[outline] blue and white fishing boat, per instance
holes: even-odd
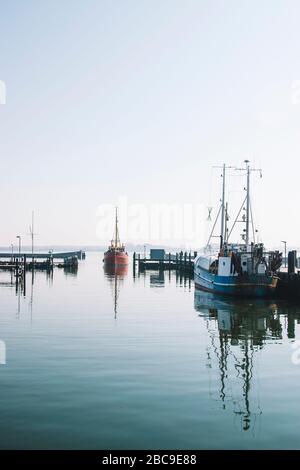
[[[276,273],[280,266],[282,261],[282,254],[277,251],[266,251],[262,243],[255,243],[255,231],[253,226],[253,241],[250,240],[250,215],[251,211],[250,200],[250,175],[252,171],[258,171],[250,168],[248,159],[244,161],[246,165],[244,169],[247,175],[246,196],[234,223],[230,231],[227,226],[228,220],[228,206],[225,202],[225,179],[226,165],[223,165],[223,171],[222,176],[223,180],[222,197],[220,209],[207,245],[208,248],[215,226],[220,214],[221,214],[221,219],[220,248],[215,254],[210,251],[198,256],[195,260],[194,265],[194,273],[195,287],[201,289],[211,292],[235,296],[268,297],[274,294],[278,279]],[[245,214],[242,219],[245,226],[242,237],[242,243],[229,243],[229,238],[236,222],[237,222],[243,208],[245,210]],[[251,222],[253,225],[253,220],[251,215]]]

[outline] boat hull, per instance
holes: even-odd
[[[257,274],[238,276],[219,276],[210,272],[202,267],[198,266],[194,273],[194,277],[195,287],[199,289],[223,295],[251,297],[261,298],[270,297],[274,295],[278,277],[269,275],[255,275]]]
[[[110,266],[127,266],[129,263],[129,257],[127,253],[123,252],[111,251],[109,251],[104,254],[104,261],[105,265]]]
[[[128,273],[128,264],[110,264],[104,263],[104,271],[106,275],[112,277],[117,276],[118,278],[122,278],[126,276]]]

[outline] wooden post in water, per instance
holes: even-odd
[[[135,278],[136,268],[136,252],[134,252],[133,255],[133,275]]]
[[[26,256],[24,253],[23,264],[23,271],[22,276],[23,274],[23,294],[25,297],[26,293]]]
[[[170,251],[168,257],[169,267],[169,271],[171,268],[171,256]]]
[[[186,271],[187,263],[187,252],[185,252],[184,255],[184,268]]]
[[[16,258],[15,270],[16,284],[16,291],[18,290],[19,282],[19,260],[20,259]]]

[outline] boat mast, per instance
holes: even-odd
[[[32,221],[30,226],[29,227],[29,234],[31,238],[31,245],[32,259],[32,263],[34,263],[34,236],[36,235],[34,231],[34,211],[32,211]]]
[[[118,209],[116,206],[116,210],[115,225],[115,247],[119,246],[118,245]]]
[[[32,245],[32,258],[33,260],[34,250],[34,234],[35,236],[34,231],[34,211],[32,211],[32,222],[31,229]]]
[[[246,195],[244,200],[229,234],[229,237],[235,225],[242,210],[246,210],[246,215],[243,216],[241,222],[245,223],[245,228],[242,237],[247,247],[249,245],[250,237],[250,218],[251,220],[253,235],[255,234],[252,214],[252,210],[250,198],[250,172],[259,172],[262,179],[262,170],[258,168],[250,168],[250,160],[244,160],[246,167],[242,168],[234,168],[238,171],[244,172],[246,170],[247,179],[246,188],[244,187],[245,192],[246,190]],[[253,236],[253,243],[255,241],[255,236]],[[246,202],[246,209],[243,207]]]
[[[228,219],[229,221],[228,214],[228,202],[226,202],[225,211],[225,215],[224,232],[224,242],[227,243],[228,241]]]
[[[249,232],[250,212],[250,171],[249,160],[245,160],[246,167],[247,173],[247,183],[246,190],[247,194],[246,199],[246,230],[245,243],[247,247],[249,244]]]
[[[227,210],[225,201],[226,173],[226,169],[234,168],[234,167],[223,164],[223,166],[215,166],[212,168],[222,168],[222,173],[221,177],[223,178],[222,189],[222,196],[221,203],[215,220],[211,231],[209,237],[206,247],[208,247],[211,239],[213,236],[214,231],[218,220],[221,212],[221,229],[220,234],[219,236],[215,236],[216,238],[220,238],[220,248],[221,250],[223,246],[225,241],[227,241],[226,224],[225,220],[227,216]],[[210,216],[210,210],[209,212],[209,218]]]
[[[222,207],[221,216],[221,224],[220,243],[220,249],[222,249],[224,242],[224,232],[225,212],[225,178],[226,166],[227,165],[223,164],[223,171],[222,175],[223,179],[222,188],[222,196],[221,209]]]

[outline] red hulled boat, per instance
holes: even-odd
[[[116,209],[115,232],[115,236],[110,245],[108,249],[104,254],[104,262],[106,266],[110,265],[111,266],[125,266],[129,264],[129,257],[125,249],[125,245],[120,243],[118,224],[118,218],[117,207]]]

